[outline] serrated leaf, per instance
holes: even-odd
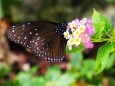
[[[109,55],[114,49],[113,46],[113,44],[109,43],[106,44],[100,47],[97,53],[97,57],[96,61],[97,71],[98,69],[97,73],[99,73],[103,71],[107,63]]]
[[[100,37],[107,33],[112,29],[112,25],[109,19],[103,15],[99,13],[95,10],[94,11],[92,16],[93,24],[94,28],[95,26],[95,31],[94,38],[102,38]]]

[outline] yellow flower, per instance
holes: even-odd
[[[81,41],[80,37],[76,37],[75,39],[74,37],[74,43],[77,47],[79,45]]]
[[[85,29],[85,26],[83,25],[79,26],[78,28],[81,34],[82,33],[83,33]]]
[[[68,31],[64,32],[64,37],[67,39],[71,38],[70,37],[70,35]]]

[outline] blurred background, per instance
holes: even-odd
[[[115,53],[112,53],[109,58],[108,62],[105,69],[102,73],[95,75],[96,71],[95,64],[96,55],[98,48],[104,43],[95,43],[95,47],[91,50],[87,50],[82,47],[79,48],[72,52],[68,52],[67,56],[62,62],[58,63],[47,63],[46,61],[42,61],[38,59],[21,46],[16,44],[8,39],[5,34],[8,29],[14,24],[22,22],[33,21],[50,21],[54,22],[71,21],[76,18],[80,19],[84,17],[91,18],[91,16],[93,12],[93,8],[100,12],[109,18],[114,26],[115,24],[115,0],[0,0],[0,86],[115,86]]]

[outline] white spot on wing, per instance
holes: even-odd
[[[23,27],[25,27],[24,23],[22,26]]]
[[[27,39],[27,37],[23,38],[26,39]]]
[[[38,35],[38,33],[35,34]]]
[[[25,30],[25,28],[22,29]]]
[[[29,33],[32,34],[32,32]]]
[[[26,23],[29,25],[30,25],[30,23]]]

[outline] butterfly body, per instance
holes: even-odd
[[[66,32],[66,23],[61,23],[45,22],[41,22],[37,21],[35,22],[25,23],[19,24],[15,26],[14,26],[10,29],[8,30],[7,34],[8,38],[15,42],[16,43],[21,45],[32,50],[32,51],[37,57],[48,61],[49,62],[58,62],[62,61],[65,56],[66,39],[64,38],[63,33],[65,30]]]

